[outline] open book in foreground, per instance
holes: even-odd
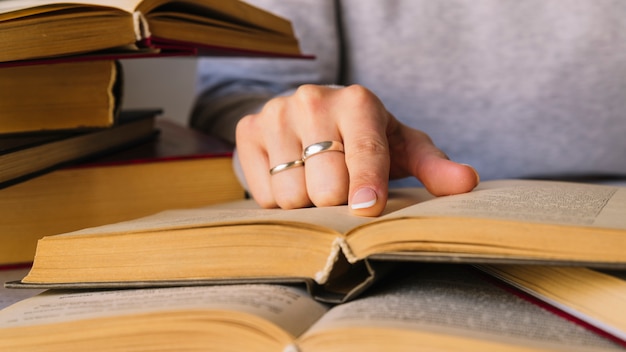
[[[0,4],[0,37],[2,44],[0,62],[16,64],[33,60],[84,54],[115,58],[164,54],[185,54],[222,53],[244,55],[301,56],[298,44],[290,22],[239,0],[74,0],[70,1],[48,0],[2,0]]]
[[[53,287],[92,287],[190,285],[216,281],[229,282],[267,281],[272,282],[306,281],[315,296],[321,300],[338,301],[348,299],[368,286],[388,263],[403,261],[423,261],[485,263],[518,263],[626,268],[626,188],[585,184],[544,181],[505,180],[484,182],[475,190],[466,194],[434,198],[423,189],[392,190],[385,215],[378,218],[353,217],[345,206],[288,210],[260,209],[250,200],[203,208],[169,211],[133,221],[91,228],[61,235],[49,236],[39,240],[32,269],[20,284],[36,285],[47,284]]]
[[[350,302],[332,307],[317,302],[298,286],[260,284],[256,285],[229,285],[93,291],[50,291],[22,301],[0,311],[0,350],[38,350],[45,346],[47,351],[84,350],[98,350],[105,346],[109,350],[154,350],[175,350],[304,351],[413,351],[417,349],[441,351],[621,351],[620,343],[588,330],[500,287],[473,268],[460,265],[430,264],[410,264],[400,267],[389,280],[382,281],[368,293]]]

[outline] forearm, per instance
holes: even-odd
[[[213,97],[209,94],[201,94],[198,99],[193,109],[190,121],[190,125],[194,128],[202,131],[211,135],[219,137],[231,143],[235,144],[235,130],[237,122],[244,116],[256,112],[273,96],[271,93],[255,92],[249,92],[247,93],[231,94],[218,98]]]

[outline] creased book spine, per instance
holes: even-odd
[[[136,41],[140,41],[150,37],[151,35],[149,28],[148,23],[144,15],[139,11],[135,11],[133,14],[133,18]]]
[[[318,271],[315,275],[315,280],[318,284],[322,285],[326,283],[333,268],[335,264],[339,257],[341,251],[346,252],[349,248],[344,238],[336,238],[331,245],[330,253],[324,266],[322,270]]]

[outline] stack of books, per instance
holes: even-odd
[[[291,57],[302,57],[290,22],[238,0],[219,1],[211,0],[161,1],[145,0],[129,0],[112,2],[105,0],[63,2],[51,0],[34,2],[25,1],[0,1],[0,30],[3,46],[0,56],[0,86],[4,95],[0,107],[0,133],[71,129],[78,127],[101,127],[113,125],[122,95],[123,77],[115,61],[119,59],[189,55],[219,55]]]
[[[0,292],[0,350],[37,351],[97,350],[204,350],[328,351],[365,350],[498,351],[612,351],[626,348],[626,188],[554,181],[508,180],[482,182],[472,193],[436,198],[421,189],[392,190],[384,215],[378,218],[353,217],[346,206],[285,210],[259,208],[253,200],[247,200],[231,168],[233,146],[166,120],[160,110],[120,111],[124,79],[116,59],[173,55],[247,55],[302,57],[289,22],[237,0],[22,1],[0,1],[0,30],[4,48],[0,53],[0,88],[6,93],[0,105],[0,277],[6,284]]]
[[[44,236],[135,218],[170,208],[200,206],[244,197],[244,192],[232,171],[231,162],[233,146],[167,121],[166,114],[158,109],[138,111],[120,111],[124,95],[124,77],[120,59],[191,55],[302,57],[291,22],[241,1],[190,0],[178,1],[129,0],[112,2],[107,0],[71,1],[0,1],[0,35],[3,47],[0,53],[0,90],[3,96],[0,102],[0,244],[0,265],[33,262],[36,240]]]

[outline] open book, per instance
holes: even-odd
[[[143,289],[66,292],[52,290],[17,303],[0,312],[0,350],[26,350],[47,347],[46,351],[93,350],[105,346],[110,350],[127,350],[130,346],[138,350],[190,350],[227,349],[245,351],[378,351],[383,350],[412,351],[418,348],[431,351],[603,351],[621,350],[618,342],[605,338],[499,287],[471,268],[459,265],[419,265],[404,266],[391,277],[360,298],[334,307],[324,305],[314,300],[301,287],[281,285],[229,285]]]
[[[151,56],[160,53],[181,54],[200,54],[205,51],[210,52],[256,55],[300,56],[298,44],[289,21],[238,0],[73,0],[68,1],[50,0],[2,0],[0,4],[0,30],[2,42],[0,62],[43,59],[90,53],[103,57],[132,57],[138,54]]]
[[[486,263],[519,263],[626,268],[626,188],[597,185],[544,181],[504,180],[483,182],[471,193],[435,198],[422,189],[393,190],[384,216],[375,219],[350,215],[346,206],[287,210],[258,208],[252,200],[194,209],[168,211],[136,220],[86,229],[66,234],[45,237],[38,242],[33,267],[20,284],[36,285],[47,284],[53,287],[78,286],[92,287],[188,285],[217,281],[228,282],[268,281],[273,282],[305,281],[318,299],[333,301],[345,300],[365,289],[388,264],[399,261],[424,261]]]
[[[489,274],[544,302],[550,306],[598,330],[623,341],[626,347],[626,271],[601,271],[578,267],[553,267],[509,265],[478,266]]]

